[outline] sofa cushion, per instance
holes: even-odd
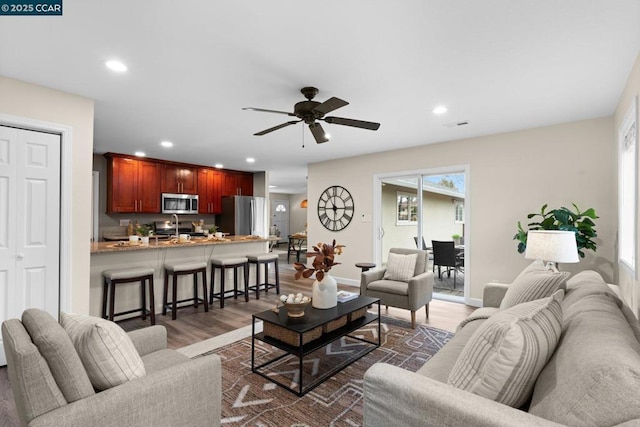
[[[448,383],[456,387],[504,404],[517,408],[526,403],[530,397],[536,378],[552,354],[560,337],[562,321],[562,312],[560,304],[565,291],[559,290],[551,297],[520,304],[493,315],[478,328],[462,351],[448,377]]]
[[[32,340],[46,361],[57,384],[68,403],[96,394],[88,376],[69,336],[56,319],[44,310],[33,308],[23,312],[22,321]]]
[[[383,279],[407,282],[414,276],[416,263],[418,254],[399,254],[391,252],[388,254],[387,268]]]
[[[499,308],[506,309],[525,302],[532,301],[551,296],[557,289],[564,288],[566,281],[570,274],[567,272],[556,272],[546,269],[542,261],[536,260],[523,270],[509,286]]]
[[[372,291],[377,291],[381,292],[406,296],[408,295],[408,282],[401,282],[393,280],[386,280],[382,280],[374,281],[367,286],[367,290]]]
[[[18,413],[21,417],[21,425],[26,425],[33,419],[45,413],[68,404],[57,384],[46,361],[32,341],[23,324],[17,319],[8,319],[1,324],[3,343],[7,360],[7,369]]]
[[[572,281],[567,285],[567,298],[570,302],[564,313],[562,338],[555,353],[541,373],[535,386],[529,411],[530,413],[562,424],[573,425],[613,425],[640,418],[639,398],[640,394],[640,345],[631,327],[619,307],[617,298],[601,280],[600,285],[590,273],[584,282]]]
[[[443,383],[447,383],[448,377],[450,372],[468,341],[475,332],[487,319],[480,319],[468,323],[451,338],[444,347],[443,347],[424,364],[417,372],[422,375]]]
[[[145,375],[144,365],[131,340],[123,329],[113,322],[104,319],[78,314],[67,314],[63,313],[61,321],[64,328],[69,335],[81,359],[93,386],[99,390],[104,390]]]

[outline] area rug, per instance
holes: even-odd
[[[296,427],[311,426],[359,426],[363,424],[363,377],[366,370],[375,363],[382,362],[398,366],[411,371],[416,371],[428,360],[454,335],[450,332],[422,325],[411,330],[409,323],[385,317],[381,326],[382,345],[324,382],[301,398],[251,371],[251,338],[245,338],[196,357],[212,354],[220,355],[222,362],[222,424],[233,426],[287,426]],[[343,338],[305,358],[304,367],[304,376],[317,374],[330,359],[343,356],[351,352],[361,351],[363,344],[355,339]],[[298,381],[298,358],[286,357],[278,362],[273,374],[294,384]],[[281,350],[256,340],[256,351],[258,362],[266,358],[270,359],[282,354]],[[377,340],[377,324],[371,324],[352,334],[369,340]]]

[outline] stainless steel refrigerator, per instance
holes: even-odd
[[[262,197],[244,196],[231,196],[222,198],[222,210],[220,227],[220,231],[236,235],[257,235],[263,237],[267,237],[268,229],[266,219],[266,199]]]

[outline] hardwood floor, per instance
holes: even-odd
[[[274,307],[276,300],[276,296],[274,288],[267,293],[261,292],[259,301],[255,297],[255,293],[251,293],[249,303],[242,298],[235,300],[225,300],[225,309],[220,309],[217,300],[206,314],[201,305],[197,310],[191,307],[179,309],[176,321],[172,320],[169,312],[167,316],[156,315],[156,324],[165,326],[167,330],[169,348],[180,348],[251,324],[251,314]],[[468,316],[475,308],[463,304],[434,300],[429,305],[430,316],[427,320],[424,308],[416,313],[416,322],[453,332],[459,322]],[[0,369],[0,426],[6,427],[19,426],[8,378],[6,366]],[[280,279],[281,293],[294,293],[301,292],[307,295],[311,295],[311,280],[295,281],[293,275],[295,270],[281,258]],[[382,314],[410,322],[410,311],[390,307],[386,311],[383,306]],[[134,319],[118,323],[128,331],[149,326],[148,320]],[[340,284],[338,288],[354,291],[356,288]]]

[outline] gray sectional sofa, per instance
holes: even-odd
[[[364,396],[364,425],[369,427],[397,425],[422,426],[589,426],[640,425],[640,328],[630,309],[624,305],[598,273],[591,271],[584,271],[567,280],[565,297],[562,301],[562,332],[557,347],[537,378],[530,402],[519,410],[446,384],[448,376],[464,346],[476,330],[494,314],[500,311],[500,302],[509,285],[487,284],[484,295],[484,307],[475,311],[448,343],[416,373],[392,365],[380,363],[374,365],[365,373]]]
[[[129,337],[144,365],[145,375],[101,391],[94,390],[73,343],[64,328],[48,313],[38,309],[27,309],[20,319],[10,319],[1,324],[9,377],[21,425],[26,426],[76,426],[80,427],[119,426],[219,426],[221,413],[221,372],[220,357],[213,355],[191,359],[176,351],[167,348],[166,329],[162,326],[152,326],[125,334]]]

